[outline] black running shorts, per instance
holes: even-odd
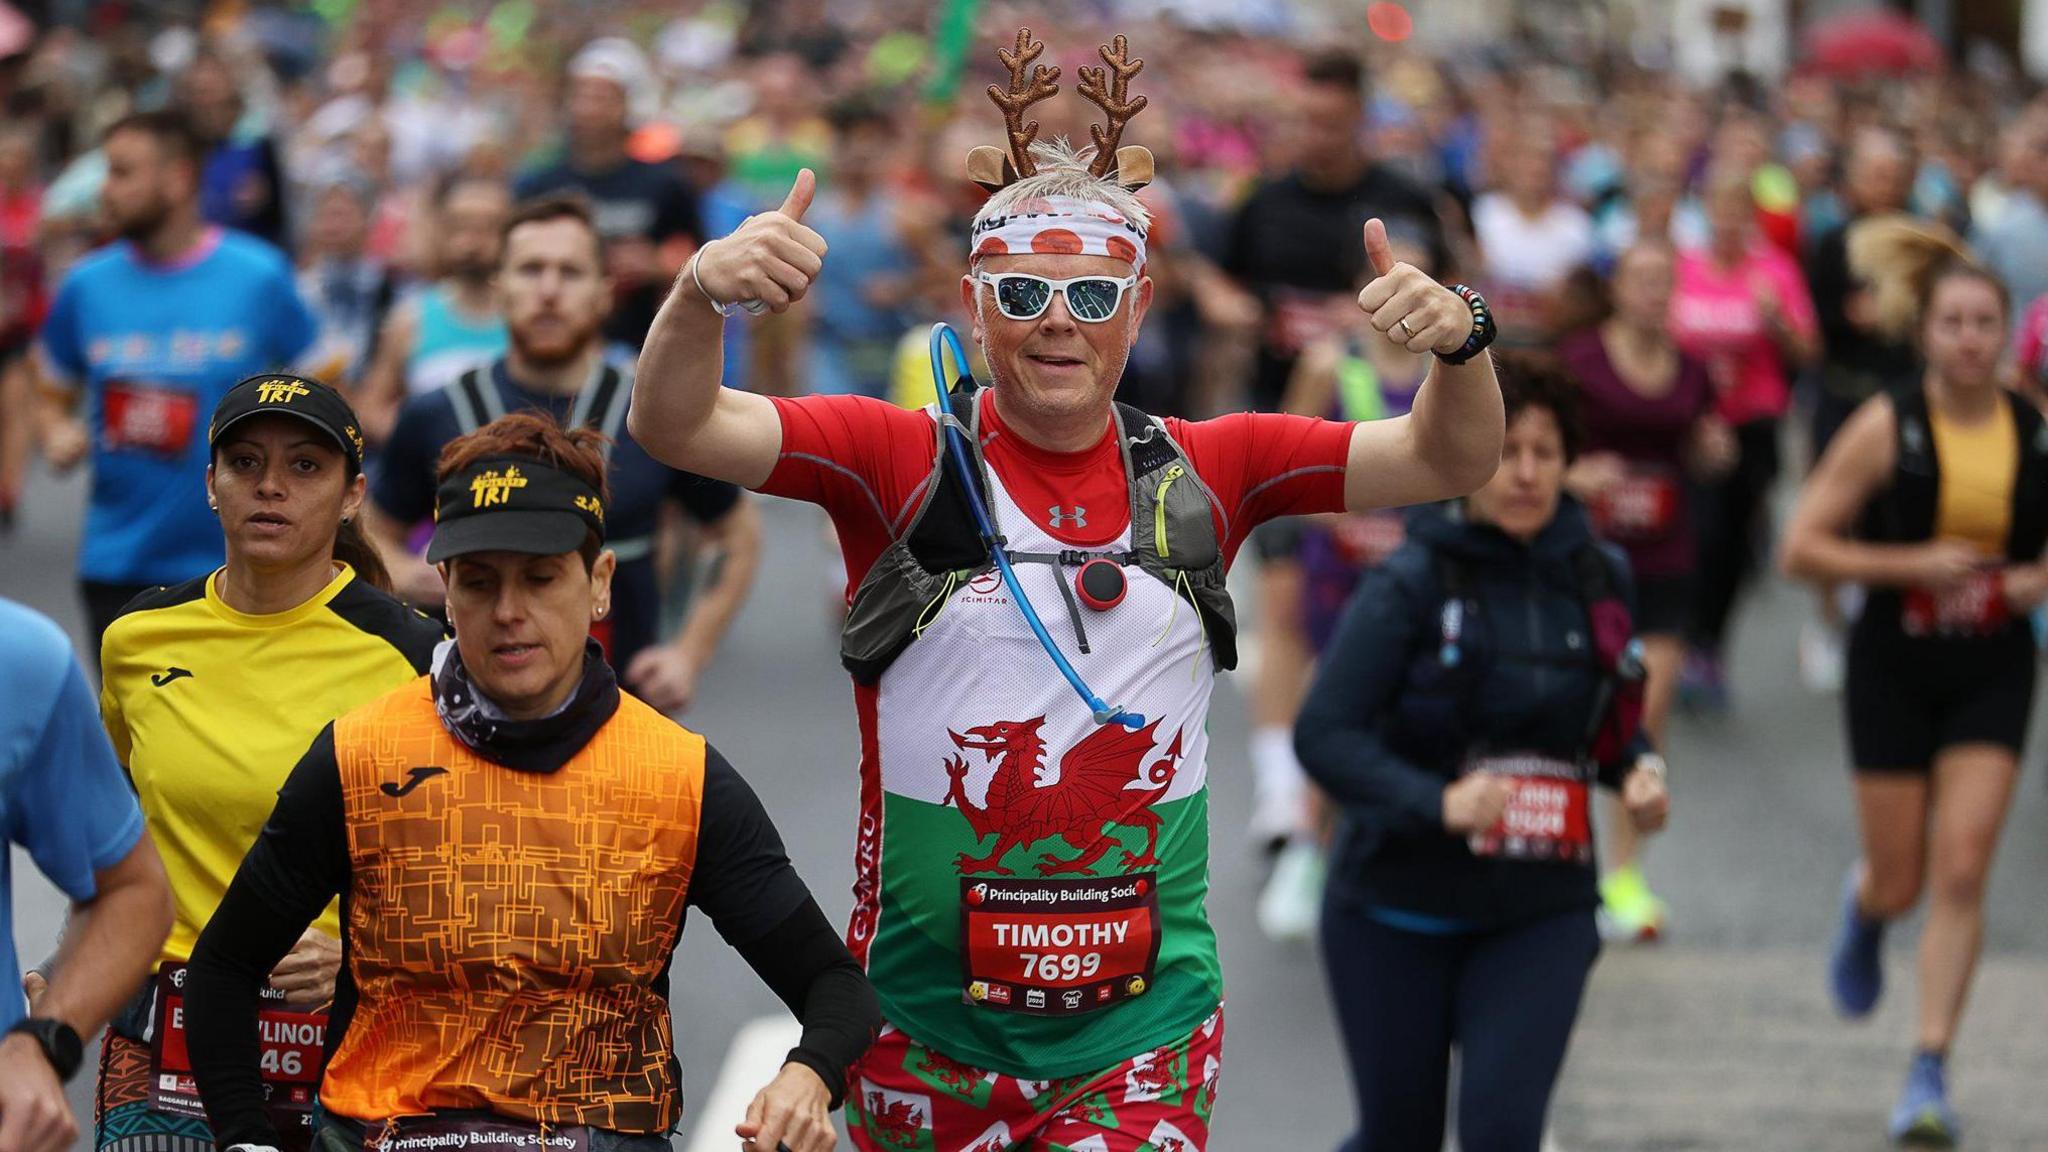
[[[2024,744],[2031,710],[2037,655],[2030,622],[2023,618],[1986,637],[1920,638],[1906,636],[1895,623],[1873,618],[1892,597],[1876,597],[1852,632],[1847,654],[1845,708],[1852,764],[1857,773],[1928,773],[1938,751],[1961,744],[1986,743],[2009,748],[2018,756]]]

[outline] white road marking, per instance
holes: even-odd
[[[752,1098],[778,1074],[789,1050],[798,1044],[802,1028],[796,1020],[783,1015],[751,1019],[736,1031],[713,1088],[694,1109],[691,1137],[684,1152],[735,1152],[741,1145],[733,1130],[744,1118]]]

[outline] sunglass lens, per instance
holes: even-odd
[[[1049,303],[1051,288],[1044,282],[1017,276],[1003,276],[996,279],[996,297],[1000,311],[1007,317],[1014,319],[1032,319],[1042,314]]]
[[[1089,322],[1098,322],[1108,319],[1115,311],[1119,294],[1119,284],[1115,280],[1103,278],[1090,278],[1070,282],[1067,288],[1067,304],[1077,319]]]

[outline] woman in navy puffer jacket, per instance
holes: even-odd
[[[1639,830],[1661,828],[1668,808],[1662,764],[1637,731],[1642,669],[1628,620],[1629,578],[1621,553],[1595,540],[1583,509],[1563,493],[1563,477],[1577,443],[1574,388],[1561,377],[1533,371],[1501,375],[1508,423],[1501,470],[1467,500],[1412,513],[1407,544],[1364,581],[1345,612],[1297,723],[1300,761],[1344,812],[1326,891],[1322,943],[1350,1059],[1361,1123],[1346,1152],[1433,1152],[1442,1147],[1450,1052],[1461,1054],[1459,1142],[1464,1152],[1537,1152],[1547,1107],[1599,941],[1589,793],[1595,784],[1618,789]]]

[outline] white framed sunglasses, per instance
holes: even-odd
[[[1008,319],[1023,321],[1035,320],[1047,311],[1056,291],[1064,296],[1067,310],[1076,320],[1087,323],[1102,323],[1112,318],[1119,309],[1124,293],[1138,283],[1140,278],[1135,274],[1127,277],[1087,276],[1056,280],[1030,274],[1013,272],[995,273],[983,271],[975,273],[974,282],[992,287],[999,312]]]

